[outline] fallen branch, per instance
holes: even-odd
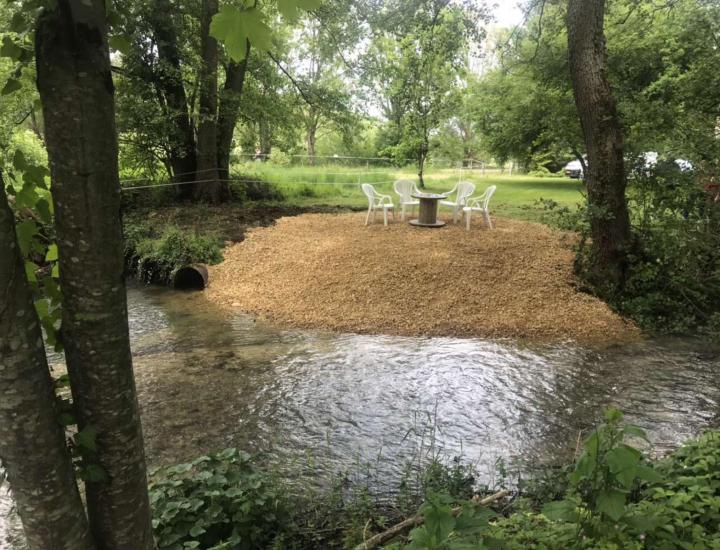
[[[359,544],[352,550],[371,550],[393,539],[408,530],[421,525],[426,521],[423,515],[416,515],[405,520]],[[487,497],[480,499],[478,495],[471,500],[479,506],[486,506],[508,495],[508,491],[503,490]],[[452,509],[453,516],[458,516],[461,512],[463,508],[459,506]]]

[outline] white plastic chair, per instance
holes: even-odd
[[[451,190],[449,194],[456,192],[456,196],[454,200],[443,200],[439,201],[439,205],[451,207],[453,210],[453,223],[457,223],[458,219],[458,214],[461,214],[462,210],[466,203],[466,201],[472,194],[475,190],[476,185],[468,181],[460,181],[453,190]]]
[[[419,192],[414,182],[410,180],[398,180],[394,182],[394,189],[396,194],[400,196],[401,216],[401,220],[404,221],[406,207],[410,207],[411,213],[415,206],[419,206],[419,200],[413,199],[412,194]]]
[[[463,213],[466,217],[466,228],[469,232],[471,221],[471,215],[473,211],[482,212],[483,218],[489,229],[493,229],[493,228],[489,213],[489,203],[492,196],[496,190],[496,186],[492,185],[487,188],[482,195],[467,199],[466,204],[463,208]]]
[[[392,199],[390,195],[381,194],[376,191],[373,185],[369,184],[362,184],[361,186],[364,193],[368,197],[369,205],[365,225],[368,225],[371,212],[373,215],[373,222],[375,215],[375,210],[381,208],[383,209],[384,225],[387,226],[388,222],[387,214],[388,210],[392,212],[394,221],[394,213]]]

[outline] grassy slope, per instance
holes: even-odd
[[[298,167],[286,168],[260,164],[241,167],[243,173],[251,172],[266,181],[274,183],[282,190],[288,204],[305,207],[323,205],[356,208],[366,208],[367,202],[360,188],[360,183],[373,183],[378,191],[395,196],[391,183],[399,178],[416,179],[412,171],[372,168],[324,167]],[[575,180],[563,178],[541,178],[525,176],[508,176],[495,173],[482,175],[478,169],[472,172],[455,170],[431,170],[425,180],[428,191],[449,191],[459,179],[474,181],[477,186],[477,195],[490,185],[497,185],[498,189],[491,203],[491,211],[497,215],[528,220],[537,220],[543,210],[536,204],[539,199],[551,199],[563,205],[573,206],[581,202],[583,185]]]

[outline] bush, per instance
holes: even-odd
[[[281,190],[274,184],[262,180],[261,176],[254,174],[242,176],[234,175],[232,177],[233,181],[231,185],[231,192],[234,199],[241,202],[248,201],[283,201],[285,198]]]
[[[714,202],[693,173],[681,171],[674,162],[660,163],[650,170],[645,165],[634,168],[629,180],[628,197],[632,228],[632,249],[628,251],[628,276],[621,294],[613,294],[596,287],[594,291],[621,313],[630,317],[646,330],[658,333],[689,333],[697,331],[720,337],[720,202]],[[551,201],[542,201],[546,210],[545,221],[563,229],[577,231],[581,237],[575,264],[576,271],[583,280],[591,280],[593,261],[590,245],[588,210],[585,206],[572,211]]]
[[[617,303],[619,309],[634,318],[642,326],[661,332],[681,333],[696,330],[705,330],[720,334],[716,323],[720,312],[720,203],[713,202],[693,174],[680,171],[675,163],[661,163],[651,171],[641,167],[634,170],[629,193],[636,249],[631,257],[631,269],[624,293]]]
[[[608,410],[604,423],[586,439],[583,452],[567,479],[568,491],[563,499],[546,503],[540,510],[524,499],[517,500],[511,513],[505,518],[465,503],[461,516],[453,517],[450,511],[456,500],[443,495],[431,497],[421,510],[426,519],[425,525],[412,530],[409,544],[394,544],[392,548],[457,550],[468,548],[544,549],[565,547],[569,549],[624,549],[719,548],[720,542],[720,432],[711,432],[684,446],[665,459],[653,464],[632,444],[634,439],[645,439],[645,433],[637,427],[624,424],[618,410]]]
[[[153,510],[153,527],[158,548],[172,550],[200,549],[207,550],[265,548],[271,545],[286,528],[290,515],[283,489],[276,480],[256,467],[247,454],[231,448],[213,455],[201,457],[190,463],[168,468],[156,474],[157,480],[150,484],[151,503]]]
[[[151,229],[145,225],[127,226],[125,232],[125,256],[127,265],[136,273],[139,278],[147,282],[169,283],[177,270],[186,265],[198,263],[213,264],[219,263],[222,259],[221,242],[216,238],[185,232],[175,226],[167,227],[159,237],[154,237]]]
[[[287,153],[278,149],[272,151],[269,157],[268,162],[273,165],[278,166],[286,167],[290,166],[292,161],[292,157]]]

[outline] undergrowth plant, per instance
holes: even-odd
[[[222,261],[222,243],[216,238],[189,231],[184,231],[176,226],[170,226],[164,229],[162,233],[156,236],[149,226],[141,224],[127,227],[125,235],[125,253],[126,263],[137,275],[142,281],[167,283],[171,281],[176,271],[183,266],[196,263],[215,264]]]

